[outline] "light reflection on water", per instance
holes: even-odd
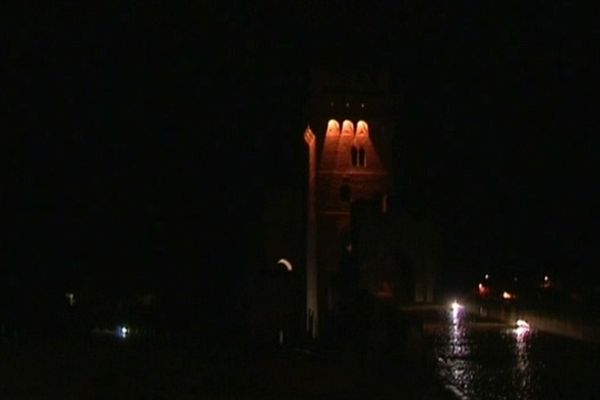
[[[529,360],[529,352],[531,332],[529,329],[517,328],[512,330],[515,340],[515,354],[516,358],[515,362],[516,366],[513,375],[513,380],[516,386],[521,389],[524,393],[528,393],[530,391],[532,382],[532,373],[534,369]]]
[[[600,400],[600,367],[597,360],[600,360],[600,344],[577,341],[524,328],[515,328],[500,324],[476,321],[461,308],[438,315],[434,324],[430,325],[434,329],[429,337],[436,353],[438,373],[442,381],[462,400],[495,400],[506,399],[535,400],[581,399]]]
[[[467,318],[466,312],[462,309],[453,308],[447,315],[448,328],[436,335],[436,346],[440,376],[460,399],[522,399],[531,400],[536,398],[539,368],[530,362],[530,347],[536,333],[529,330],[504,328],[482,329]]]

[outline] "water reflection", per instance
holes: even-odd
[[[530,400],[539,398],[538,382],[539,369],[532,360],[531,349],[535,335],[533,331],[523,326],[508,329],[497,324],[484,323],[471,320],[465,310],[459,307],[453,307],[446,313],[447,329],[439,332],[436,342],[439,370],[440,375],[447,385],[460,399],[525,399]]]
[[[448,336],[447,345],[442,350],[440,360],[443,362],[448,381],[453,391],[460,397],[465,397],[465,393],[469,393],[472,389],[473,373],[474,369],[469,361],[469,357],[471,353],[471,346],[468,335],[467,328],[463,322],[465,310],[456,303],[453,303],[449,316],[450,322],[448,329]]]
[[[521,391],[519,398],[527,399],[532,398],[533,384],[532,380],[533,372],[533,366],[530,362],[530,356],[531,338],[532,332],[528,325],[521,324],[515,328],[511,332],[514,338],[514,342],[515,366],[513,374],[513,383],[515,387],[520,389]]]
[[[451,311],[451,324],[449,328],[450,332],[449,349],[448,353],[453,356],[461,358],[469,355],[469,347],[466,329],[461,320],[464,312],[462,308],[457,307],[453,307]]]

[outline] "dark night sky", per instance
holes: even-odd
[[[11,40],[8,53],[10,107],[8,132],[19,138],[9,164],[15,167],[16,228],[11,247],[16,271],[35,271],[62,281],[95,273],[164,282],[165,271],[183,279],[210,264],[210,280],[227,280],[238,272],[228,265],[242,263],[259,226],[262,190],[303,174],[302,112],[308,66],[343,60],[386,66],[392,73],[400,102],[396,171],[399,190],[411,212],[432,219],[445,236],[448,270],[470,273],[489,266],[513,265],[581,273],[597,264],[594,206],[597,202],[593,157],[595,148],[598,56],[591,43],[599,28],[570,2],[534,2],[514,9],[449,5],[438,8],[404,1],[391,8],[306,1],[284,9],[267,2],[260,5],[174,8],[156,5],[108,7],[78,6],[17,11],[7,26]]]

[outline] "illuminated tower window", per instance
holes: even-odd
[[[358,150],[358,160],[357,165],[360,167],[366,167],[366,154],[363,148],[360,148],[359,152]]]
[[[355,167],[358,165],[358,153],[357,148],[353,146],[351,150],[351,152],[352,166]]]

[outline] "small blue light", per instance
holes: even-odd
[[[117,329],[117,335],[123,338],[127,337],[130,332],[130,330],[125,326],[118,326]]]

